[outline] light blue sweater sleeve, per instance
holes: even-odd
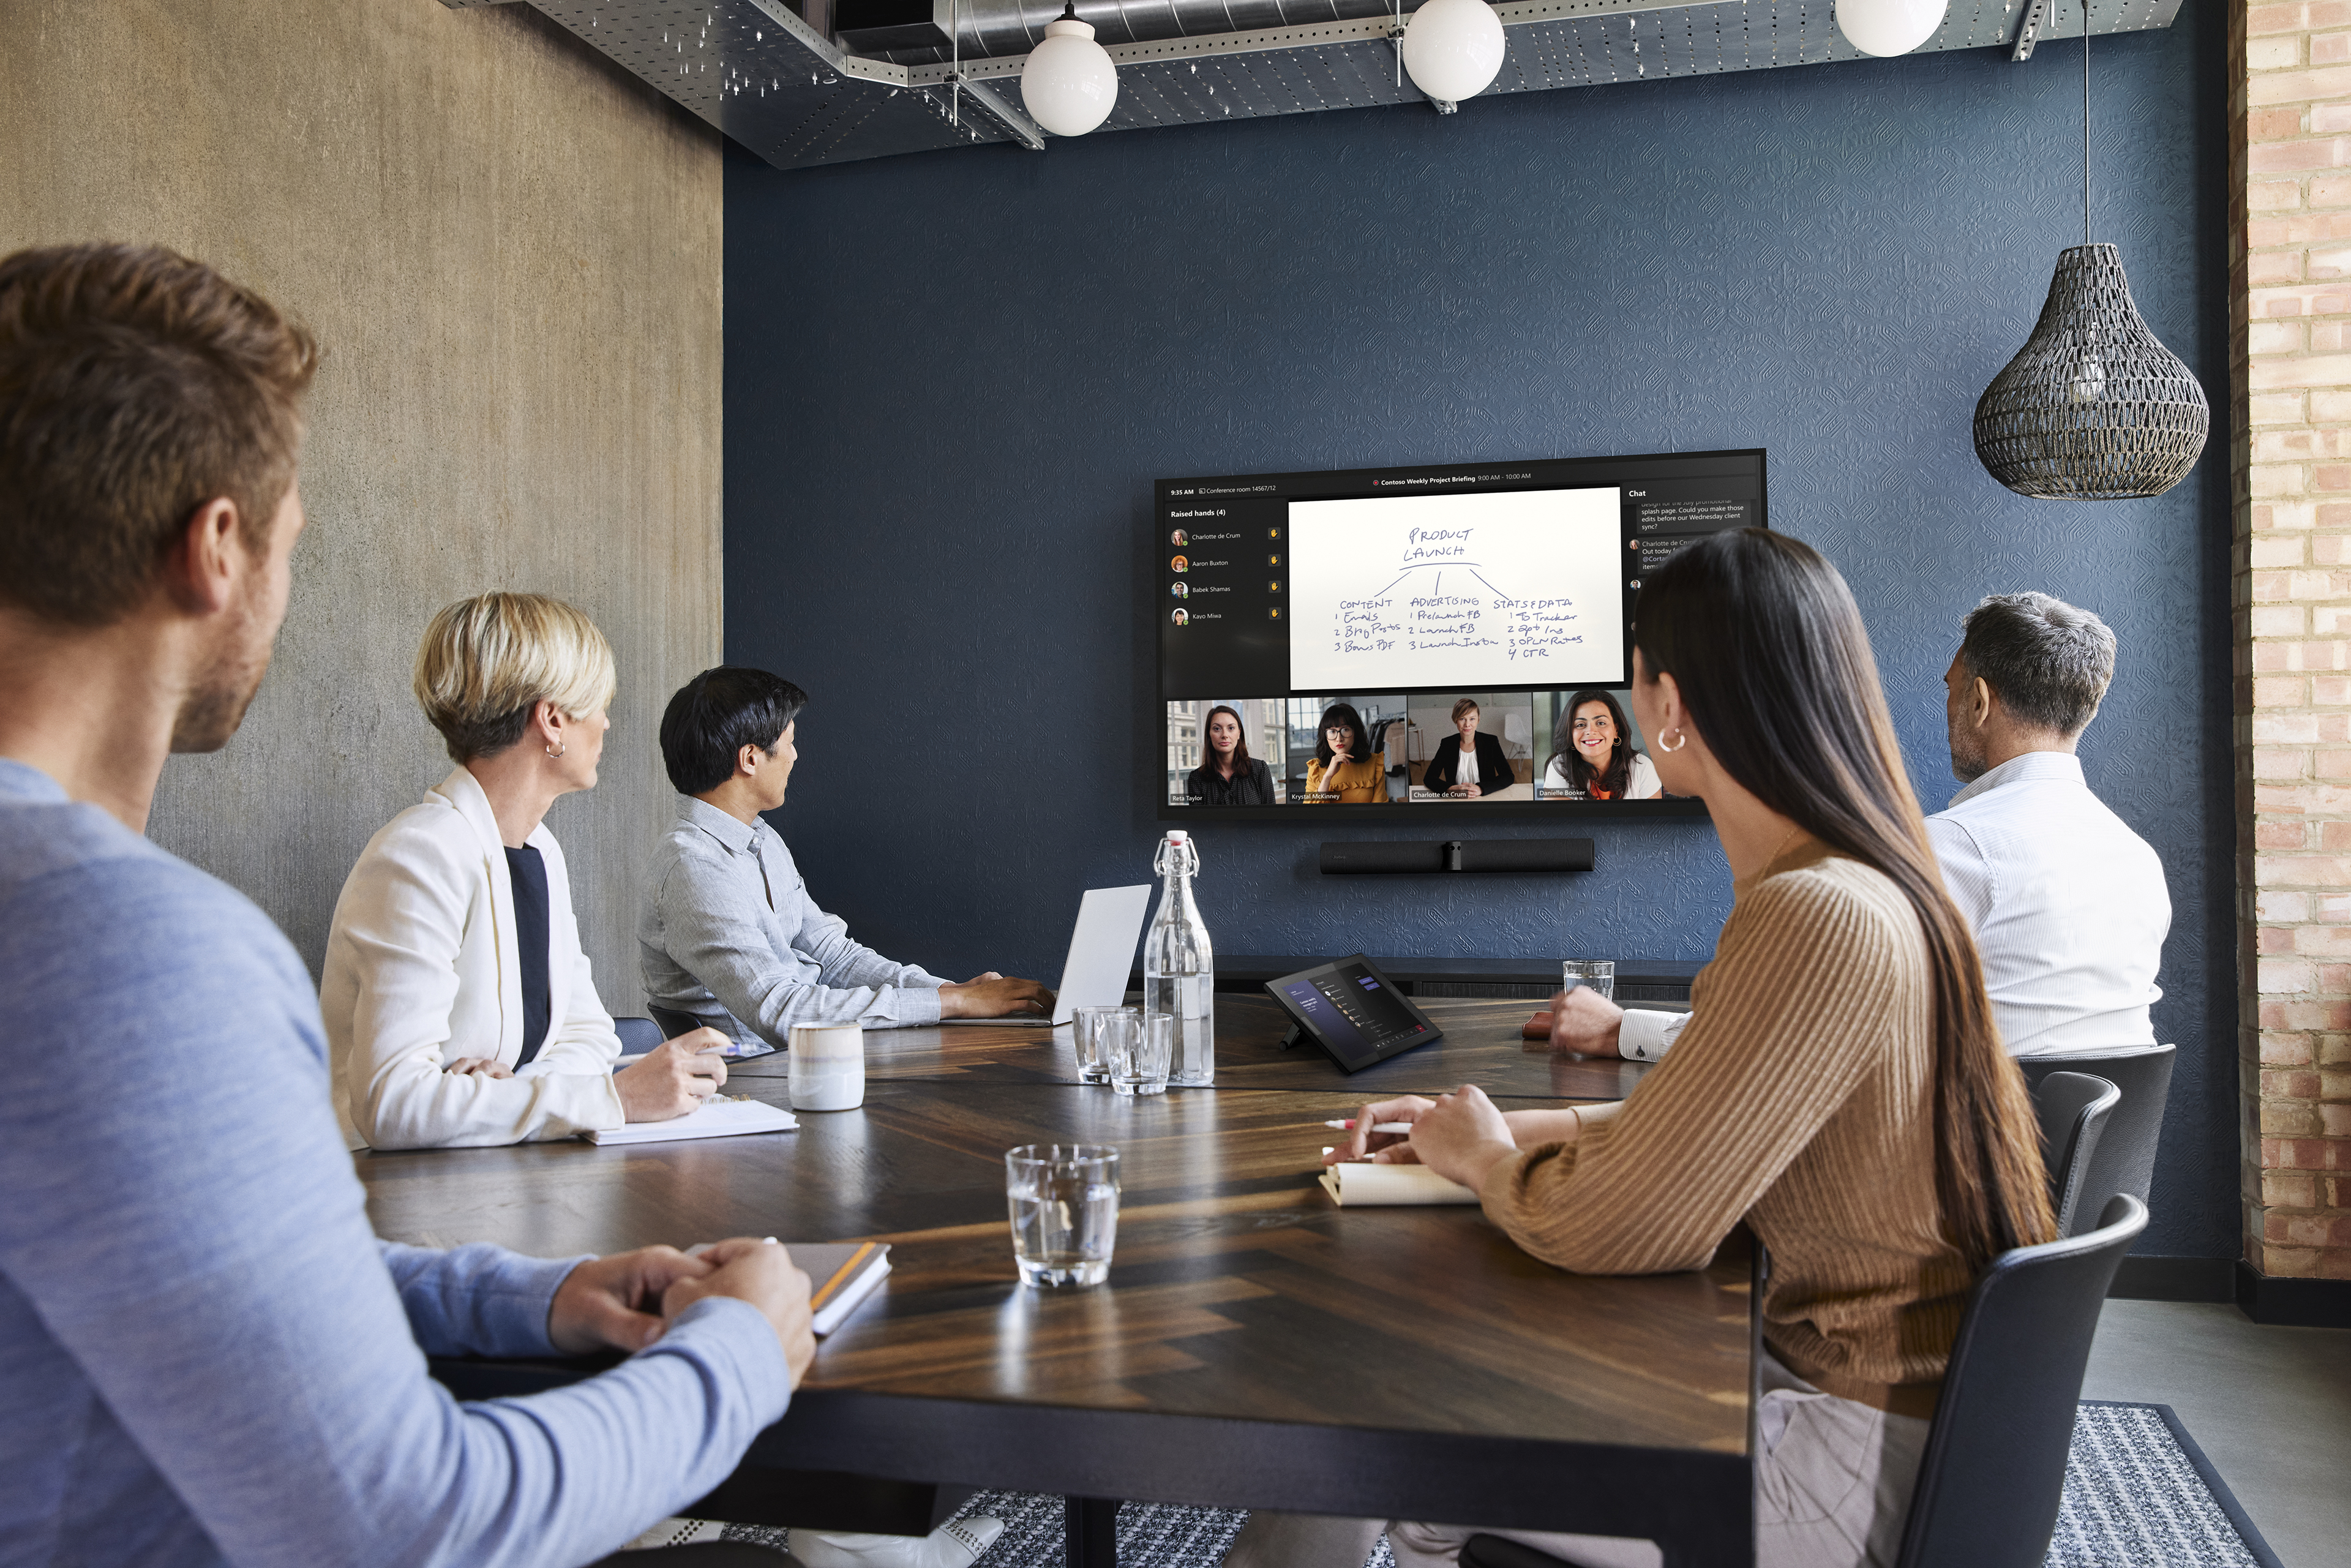
[[[548,1305],[574,1260],[535,1260],[482,1245],[442,1253],[378,1242],[331,1108],[323,1035],[306,973],[284,938],[240,895],[118,829],[119,844],[84,821],[68,824],[99,841],[28,877],[24,838],[0,827],[0,971],[13,1015],[0,1045],[12,1089],[0,1103],[0,1559],[251,1564],[262,1568],[572,1565],[594,1560],[714,1487],[788,1403],[789,1375],[777,1338],[755,1307],[709,1299],[683,1313],[661,1342],[603,1376],[531,1397],[461,1405],[425,1375],[425,1354],[546,1354]],[[70,1088],[59,1059],[103,1051],[102,1088]]]

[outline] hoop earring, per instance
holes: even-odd
[[[1669,753],[1676,753],[1687,747],[1687,732],[1676,726],[1672,733],[1679,738],[1674,744],[1667,744],[1663,737],[1659,737],[1658,749]]]
[[[558,747],[542,748],[549,758],[559,758],[565,755],[569,746],[559,745]]]

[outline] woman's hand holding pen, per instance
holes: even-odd
[[[1517,1151],[1510,1125],[1482,1090],[1467,1083],[1451,1094],[1440,1096],[1415,1117],[1409,1145],[1420,1163],[1449,1179],[1478,1191],[1493,1166]]]
[[[1356,1113],[1347,1140],[1324,1155],[1324,1165],[1369,1159],[1374,1163],[1417,1163],[1409,1134],[1400,1134],[1377,1130],[1380,1124],[1413,1124],[1436,1103],[1424,1097],[1409,1095],[1367,1104]]]

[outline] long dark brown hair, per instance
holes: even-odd
[[[1230,706],[1221,704],[1211,707],[1203,720],[1200,732],[1202,749],[1202,766],[1213,772],[1219,771],[1216,751],[1208,739],[1208,728],[1218,713],[1230,715],[1234,719],[1238,734],[1232,755],[1233,774],[1237,779],[1249,771],[1250,758],[1246,740],[1246,725],[1238,712]]]
[[[1637,754],[1630,744],[1631,732],[1621,706],[1611,694],[1594,689],[1576,692],[1559,715],[1552,736],[1553,748],[1545,768],[1561,764],[1562,776],[1573,789],[1588,790],[1595,784],[1612,799],[1623,799],[1629,781],[1631,758]],[[1595,702],[1602,704],[1611,716],[1617,737],[1607,768],[1594,770],[1573,744],[1573,719],[1583,706]]]
[[[2035,1118],[2021,1072],[1999,1042],[1971,932],[1946,893],[1898,749],[1866,632],[1845,580],[1820,553],[1785,535],[1752,528],[1720,532],[1685,548],[1646,582],[1636,604],[1635,642],[1650,676],[1673,674],[1692,723],[1724,771],[1764,803],[1825,844],[1887,875],[1914,906],[1926,939],[1934,987],[1934,1096],[1937,1192],[1948,1237],[1978,1269],[1999,1252],[2054,1236]]]

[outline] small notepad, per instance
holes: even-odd
[[[713,1095],[711,1102],[684,1116],[664,1122],[625,1124],[622,1127],[589,1132],[587,1139],[600,1145],[632,1145],[795,1130],[799,1124],[791,1113],[748,1098]]]
[[[1473,1189],[1451,1181],[1417,1164],[1392,1165],[1350,1162],[1324,1167],[1318,1181],[1341,1207],[1456,1205],[1475,1205],[1480,1200]]]

